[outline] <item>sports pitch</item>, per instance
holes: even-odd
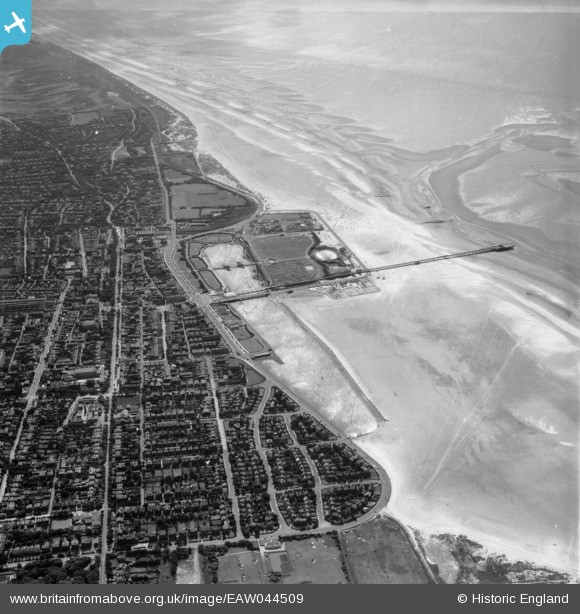
[[[280,235],[278,234],[253,237],[247,239],[259,260],[264,261],[271,259],[280,261],[297,258],[306,258],[309,249],[313,246],[313,241],[311,237],[305,234],[297,235]]]

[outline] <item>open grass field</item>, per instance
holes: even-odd
[[[71,123],[74,125],[79,125],[87,123],[94,120],[100,120],[100,113],[93,111],[87,111],[83,112],[71,113]]]
[[[309,212],[304,211],[300,212],[287,212],[267,213],[260,216],[253,223],[253,231],[255,235],[279,232],[303,232],[313,230],[321,230],[323,227],[319,220]]]
[[[172,165],[193,173],[199,173],[199,168],[193,154],[184,152],[179,152],[177,153],[166,153],[160,156],[162,162],[166,164]]]
[[[282,580],[284,584],[300,584],[304,583],[323,584],[346,584],[347,580],[342,568],[342,555],[333,537],[328,534],[320,537],[297,541],[286,542],[286,550],[291,567],[284,575]]]
[[[218,581],[220,583],[259,584],[267,582],[261,557],[258,552],[240,551],[242,552],[231,552],[223,556],[219,557]]]
[[[159,571],[158,584],[175,584],[175,577],[171,573],[171,565],[169,561],[161,562],[159,566]]]
[[[299,282],[320,279],[324,277],[324,270],[312,259],[304,257],[299,259],[284,261],[269,265],[265,265],[264,269],[271,281],[273,285],[281,285],[292,282]]]
[[[198,272],[200,276],[207,285],[210,290],[218,291],[221,290],[221,284],[212,272],[208,270],[202,270]]]
[[[242,207],[246,205],[245,200],[241,197],[228,191],[220,189],[210,184],[185,184],[171,187],[171,201],[172,217],[179,220],[184,219],[199,218],[203,210],[213,210],[218,211],[221,209],[235,207]]]
[[[136,394],[134,395],[125,395],[117,397],[117,411],[126,409],[132,412],[138,412],[140,408],[141,400],[141,394]]]
[[[171,187],[171,205],[172,217],[178,220],[198,217],[201,215],[200,210],[206,209],[217,210],[230,207],[243,207],[246,203],[242,197],[225,190],[221,190],[213,185],[205,183],[189,183]]]
[[[201,251],[205,246],[201,243],[192,241],[187,244],[187,253],[188,257],[192,257],[197,256],[199,255]]]
[[[194,268],[199,271],[208,269],[207,263],[201,258],[199,257],[193,257],[189,259],[191,263]]]
[[[285,212],[275,212],[265,213],[260,217],[258,221],[263,222],[271,222],[275,221],[281,223],[294,223],[299,222],[305,219],[307,220],[311,218],[310,214],[307,212],[299,212],[287,211]]]
[[[233,239],[234,235],[227,233],[209,233],[201,236],[197,238],[197,242],[209,245],[211,244],[226,243],[230,243]]]
[[[313,244],[311,237],[305,234],[287,236],[271,235],[252,237],[249,241],[255,253],[260,260],[274,259],[279,261],[297,258],[304,258],[310,248]]]
[[[266,381],[265,377],[258,372],[249,366],[247,365],[245,366],[246,378],[246,382],[248,386],[255,386],[263,383]]]
[[[247,352],[252,353],[261,352],[265,350],[264,345],[258,340],[254,337],[246,339],[242,339],[238,338],[241,344]]]
[[[341,532],[341,540],[352,582],[360,584],[425,584],[430,582],[421,564],[415,553],[407,536],[402,528],[392,519],[380,516],[350,531]]]

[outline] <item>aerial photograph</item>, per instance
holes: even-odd
[[[166,0],[37,0],[25,20],[18,0],[2,2],[0,74],[0,584],[298,585],[309,584],[571,585],[579,583],[580,248],[580,3],[570,0]]]

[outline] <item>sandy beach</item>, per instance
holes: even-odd
[[[284,360],[263,365],[382,464],[391,478],[393,493],[388,507],[409,525],[422,531],[464,533],[502,553],[567,569],[578,569],[578,295],[578,253],[571,243],[579,224],[577,144],[580,96],[556,69],[561,48],[548,38],[580,26],[577,15],[545,20],[546,50],[534,72],[518,69],[533,57],[539,24],[532,15],[518,15],[517,64],[500,68],[504,39],[515,22],[490,15],[446,18],[368,13],[354,17],[337,12],[327,18],[350,43],[350,53],[338,48],[338,39],[321,41],[330,25],[301,2],[290,18],[251,2],[235,3],[225,26],[218,9],[160,23],[176,29],[173,42],[139,45],[152,15],[129,17],[122,38],[114,31],[99,40],[81,27],[72,35],[41,14],[38,31],[160,97],[188,116],[198,129],[198,150],[212,155],[247,188],[262,196],[269,209],[311,209],[321,214],[366,266],[375,266],[506,242],[516,243],[516,251],[397,270],[374,276],[381,293],[338,300],[302,292],[285,300],[288,308],[315,334],[310,334],[271,300],[245,302],[237,309]],[[456,51],[474,43],[477,50],[448,78]],[[433,20],[453,38],[453,45],[430,39]],[[426,49],[401,52],[411,31]],[[377,419],[360,398],[358,385],[385,420]],[[461,32],[466,24],[482,36],[478,39]],[[332,352],[357,384],[343,376]]]

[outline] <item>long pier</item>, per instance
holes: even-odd
[[[423,264],[431,262],[475,255],[493,252],[499,252],[512,250],[516,247],[512,244],[499,244],[480,249],[446,255],[413,261],[364,269],[363,272],[375,272],[397,268]]]
[[[455,253],[429,258],[395,264],[385,265],[369,268],[358,268],[347,272],[334,274],[317,280],[290,282],[281,285],[269,286],[259,291],[237,294],[233,296],[227,296],[213,302],[219,304],[250,300],[267,296],[269,296],[272,292],[294,288],[323,284],[329,281],[343,279],[376,272],[405,267],[420,265],[432,262],[472,256],[487,253],[509,251],[515,249],[514,244],[499,244],[475,250]]]

